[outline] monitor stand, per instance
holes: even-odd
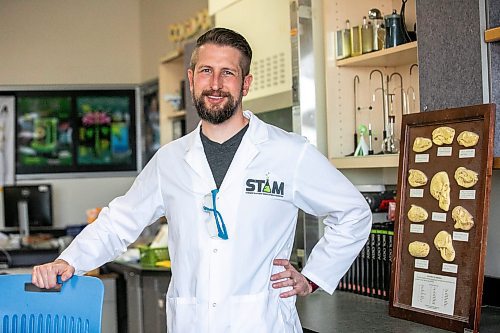
[[[20,200],[17,204],[18,208],[18,215],[19,229],[21,238],[23,238],[29,236],[29,225],[28,206],[28,202],[24,200]]]

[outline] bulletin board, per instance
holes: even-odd
[[[406,115],[402,118],[402,131],[401,150],[398,177],[397,204],[389,312],[392,316],[456,332],[478,332],[480,316],[486,248],[490,185],[492,176],[495,105],[487,104]]]

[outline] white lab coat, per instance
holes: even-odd
[[[280,299],[279,294],[284,291],[271,288],[270,276],[284,269],[273,265],[273,258],[290,258],[299,209],[318,216],[325,216],[325,233],[312,252],[302,273],[329,293],[333,293],[339,281],[365,243],[371,227],[371,213],[365,200],[349,181],[330,164],[328,160],[303,138],[264,123],[248,111],[244,111],[250,124],[220,188],[216,204],[226,224],[229,240],[210,239],[205,223],[215,223],[209,214],[203,211],[203,197],[216,187],[201,142],[199,129],[161,148],[144,169],[126,194],[114,200],[101,213],[97,221],[86,228],[60,256],[76,268],[77,275],[94,268],[118,256],[136,239],[144,227],[165,214],[169,224],[168,246],[172,264],[172,276],[167,295],[167,326],[170,333],[208,332],[267,333],[281,333],[302,332],[295,305],[295,297]],[[263,191],[265,180],[269,180],[271,193]]]

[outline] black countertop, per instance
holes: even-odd
[[[115,272],[122,273],[133,272],[139,274],[161,274],[170,273],[170,268],[163,267],[143,266],[139,263],[121,262],[117,261],[113,261],[106,264],[106,268],[110,270]]]

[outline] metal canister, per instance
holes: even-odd
[[[388,48],[403,44],[406,42],[405,34],[404,34],[402,22],[401,17],[394,9],[393,13],[384,17],[386,33],[385,44],[386,48]]]

